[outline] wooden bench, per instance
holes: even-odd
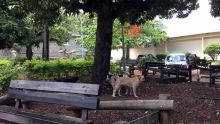
[[[16,102],[15,107],[4,106],[0,106],[0,120],[3,121],[22,124],[64,124],[83,123],[83,124],[93,122],[88,120],[88,109],[97,109],[99,102],[97,95],[99,94],[99,85],[97,84],[74,83],[56,82],[37,81],[19,80],[11,80],[9,88],[7,94],[10,98],[14,98]],[[76,108],[81,110],[81,117],[74,117],[49,113],[39,112],[34,112],[36,111],[26,109],[27,107],[27,101],[32,101],[41,102],[64,105]],[[22,109],[18,108],[22,106]]]
[[[173,77],[170,77],[170,75],[175,75],[175,79],[174,82],[178,82],[180,78],[181,75],[183,77],[180,79],[184,79],[184,81],[186,81],[186,77],[188,77],[190,82],[192,81],[191,72],[191,68],[185,68],[180,65],[175,65],[167,67],[164,62],[145,62],[145,68],[144,66],[145,73],[144,71],[145,80],[146,78],[149,70],[153,72],[153,76],[154,75],[158,72],[160,73],[160,82],[164,82],[165,78],[167,80],[168,78],[168,82],[173,81]],[[169,76],[167,77],[163,76],[166,74]]]

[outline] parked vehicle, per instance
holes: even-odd
[[[188,60],[188,55],[184,53],[171,53],[173,54],[168,54],[165,59],[165,64],[167,67],[176,65],[180,65],[185,68],[188,68],[189,66],[188,62],[187,58]]]

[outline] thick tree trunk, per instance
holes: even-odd
[[[32,60],[33,54],[32,50],[32,46],[30,45],[31,46],[26,46],[26,56],[28,60]]]
[[[43,48],[42,52],[43,50],[42,54],[42,58],[45,60],[49,60],[49,28],[48,21],[45,21],[44,25],[43,26]]]
[[[112,10],[110,4],[111,1],[107,0],[101,0],[100,3],[100,7],[97,13],[98,18],[97,23],[96,41],[95,52],[94,64],[92,74],[92,81],[95,83],[100,83],[105,80],[107,74],[108,74],[110,63],[111,50],[112,42],[113,23],[114,19],[113,20]]]

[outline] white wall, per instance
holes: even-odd
[[[143,54],[151,54],[155,55],[156,54],[155,51],[156,48],[154,47],[149,47],[145,48],[130,48],[130,59],[136,59],[138,55]],[[122,49],[115,49],[111,51],[111,58],[112,56],[114,60],[120,60],[122,57]]]
[[[187,41],[180,41],[168,42],[167,44],[167,48],[168,52],[189,52],[193,54],[198,54],[196,55],[202,56],[203,53],[202,52],[201,40],[191,40]]]

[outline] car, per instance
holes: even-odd
[[[187,68],[189,67],[188,60],[188,54],[182,53],[171,53],[173,54],[168,54],[165,59],[165,64],[168,68],[169,67],[176,65],[181,65],[182,67]]]

